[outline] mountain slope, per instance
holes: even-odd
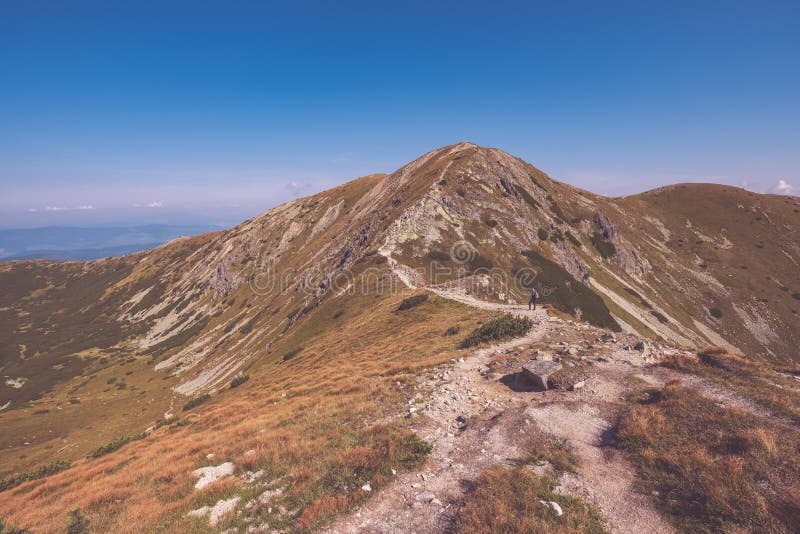
[[[430,287],[501,304],[525,303],[531,282],[557,311],[600,328],[627,332],[687,348],[716,344],[773,362],[797,362],[800,248],[798,198],[757,195],[729,187],[685,184],[613,200],[557,182],[534,167],[499,150],[461,143],[425,154],[390,175],[369,175],[323,193],[284,204],[228,230],[174,241],[151,251],[87,263],[11,262],[0,264],[0,370],[8,384],[0,389],[0,423],[15,430],[0,437],[0,476],[24,472],[53,458],[78,461],[78,466],[44,483],[30,502],[57,491],[58,499],[35,520],[43,528],[48,517],[79,501],[74,488],[104,469],[118,469],[116,490],[131,506],[112,506],[103,524],[112,529],[131,522],[148,528],[177,521],[185,507],[198,505],[188,474],[208,450],[248,465],[244,452],[271,448],[248,433],[275,431],[309,408],[353,422],[353,433],[339,442],[334,427],[325,427],[318,442],[291,448],[293,460],[275,457],[272,466],[276,477],[293,471],[291,465],[319,453],[321,478],[337,468],[330,447],[360,447],[369,442],[370,411],[392,413],[418,369],[459,355],[456,339],[440,336],[450,326],[472,327],[489,316],[437,298],[401,320],[395,310],[410,288]],[[190,426],[158,429],[139,446],[132,466],[81,459],[90,451],[122,435],[134,435],[168,415],[186,418]],[[304,511],[328,498],[331,488],[313,477],[292,491],[291,504]],[[217,392],[201,418],[179,410],[188,397]],[[322,421],[319,414],[294,423],[284,439],[293,444]],[[139,492],[153,485],[169,496],[170,508],[158,508]],[[167,453],[159,439],[167,435],[177,444],[173,468],[152,460]],[[116,498],[106,488],[83,505],[99,511]],[[233,377],[246,372],[252,379],[240,390],[226,392]],[[270,415],[259,407],[293,398],[290,407]],[[26,502],[25,493],[42,481],[13,490],[16,503]],[[137,475],[145,482],[140,490],[124,490]],[[340,400],[351,399],[353,412],[332,407]],[[306,517],[311,526],[327,516],[319,511]],[[241,437],[241,444],[225,445],[228,434]],[[363,403],[363,395],[377,393],[380,399]],[[392,434],[402,450],[406,434]]]

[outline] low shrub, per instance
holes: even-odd
[[[403,299],[397,309],[397,311],[402,311],[407,310],[420,305],[425,302],[428,298],[428,293],[422,293]]]
[[[59,460],[46,465],[41,466],[31,471],[17,475],[7,479],[0,480],[0,492],[13,488],[25,482],[42,478],[64,470],[70,467],[71,462],[64,460]],[[1,528],[0,533],[4,532]]]
[[[521,317],[510,314],[506,314],[502,316],[491,320],[481,325],[468,335],[459,345],[460,348],[468,348],[485,342],[508,339],[523,336],[530,330],[533,325],[532,321],[526,317]]]
[[[600,233],[595,233],[591,236],[590,240],[596,249],[604,259],[610,258],[616,254],[616,248],[613,243],[609,241]]]
[[[493,228],[497,226],[497,221],[493,219],[487,219],[483,222],[485,222],[485,224],[491,228]]]
[[[30,530],[22,528],[7,524],[3,518],[0,518],[0,534],[33,534]]]
[[[539,228],[537,231],[537,235],[540,241],[545,241],[548,239],[549,235],[548,231],[543,228]]]
[[[457,335],[460,331],[460,327],[456,326],[452,326],[448,328],[447,328],[444,333],[443,335],[446,336],[450,336]]]
[[[235,388],[243,384],[249,380],[249,375],[240,373],[235,376],[231,381],[230,386],[231,389]]]
[[[66,530],[65,529],[66,534],[89,534],[89,521],[81,512],[80,508],[76,508],[70,511],[67,519]]]
[[[661,313],[655,310],[650,310],[651,315],[653,315],[657,320],[663,324],[665,324],[669,322],[667,318]]]
[[[183,409],[185,411],[191,410],[191,409],[196,407],[210,399],[210,395],[208,393],[204,393],[191,399],[184,404]]]
[[[709,310],[709,314],[713,317],[718,319],[722,317],[723,315],[722,311],[718,308],[710,308]]]
[[[298,354],[303,350],[303,347],[297,347],[295,348],[290,350],[285,353],[282,357],[282,361],[287,361],[291,359]]]
[[[148,435],[144,432],[139,434],[121,437],[105,445],[99,447],[88,454],[87,457],[92,458],[97,458],[115,451],[119,449],[126,444],[133,441],[137,441],[143,439]]]

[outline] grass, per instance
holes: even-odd
[[[59,460],[25,473],[23,473],[7,479],[0,480],[0,492],[16,487],[25,482],[33,480],[37,480],[64,470],[70,467],[71,463],[69,461]]]
[[[605,238],[602,233],[594,233],[590,238],[591,243],[604,259],[612,258],[616,253],[616,248],[613,243],[612,243]]]
[[[495,318],[483,324],[471,332],[459,345],[460,348],[468,348],[485,342],[505,340],[523,336],[530,330],[533,325],[532,321],[526,317],[521,317],[510,314],[506,314],[502,316]]]
[[[800,475],[798,471],[800,434],[796,426],[783,425],[770,418],[758,417],[733,406],[724,407],[673,380],[661,390],[647,390],[621,417],[616,432],[619,445],[627,452],[638,470],[647,491],[653,494],[659,506],[679,530],[691,532],[791,532],[796,527],[800,506]]]
[[[276,343],[273,351],[254,359],[247,372],[259,387],[223,391],[206,403],[186,413],[188,426],[165,424],[137,443],[133,452],[127,446],[98,458],[76,460],[71,468],[42,479],[29,481],[0,495],[0,515],[11,523],[38,531],[62,530],[69,510],[79,507],[95,532],[207,531],[208,527],[186,516],[188,511],[226,497],[241,496],[241,516],[233,514],[218,525],[220,531],[268,521],[271,529],[305,533],[319,529],[335,515],[359,504],[370,495],[359,488],[368,481],[375,492],[393,479],[392,468],[401,473],[423,463],[428,446],[405,427],[405,418],[392,425],[377,425],[373,422],[395,413],[413,396],[417,373],[459,357],[452,338],[440,335],[454,323],[470,329],[490,315],[444,299],[433,299],[409,313],[394,313],[403,297],[357,294],[322,303]],[[268,505],[245,510],[243,505],[264,490],[233,476],[195,492],[193,469],[232,460],[238,471],[263,471],[263,481],[285,492]],[[300,345],[305,348],[288,365],[277,364],[286,350]],[[349,320],[332,323],[330,316],[342,309]],[[279,505],[292,512],[278,517],[275,511]],[[205,457],[214,452],[213,462]]]
[[[594,325],[620,332],[621,328],[611,315],[606,305],[600,296],[575,278],[558,264],[546,258],[534,250],[526,250],[521,253],[530,263],[536,272],[536,286],[542,296],[540,302],[549,304],[563,312],[572,315],[576,315],[576,310],[580,310],[581,318]]]
[[[285,362],[290,360],[303,351],[303,347],[296,347],[290,350],[289,350],[282,356],[281,360]]]
[[[699,352],[697,357],[673,356],[664,359],[660,365],[679,371],[694,374],[710,380],[719,385],[732,390],[771,410],[777,415],[792,419],[795,423],[800,423],[800,392],[797,387],[797,382],[778,373],[766,363],[730,353],[724,349],[716,347],[709,347]]]
[[[457,520],[456,531],[466,534],[483,534],[491,532],[500,532],[509,534],[538,533],[603,533],[607,532],[600,514],[596,508],[579,498],[558,494],[553,491],[556,483],[553,478],[537,476],[526,467],[505,468],[500,466],[491,468],[480,476],[472,490],[466,496]],[[559,518],[549,506],[544,505],[539,501],[550,501],[558,503],[564,513]]]

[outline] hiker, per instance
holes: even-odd
[[[530,293],[529,310],[534,309],[532,310],[536,310],[536,303],[539,296],[539,295],[534,286],[531,286],[530,291]]]

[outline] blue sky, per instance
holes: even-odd
[[[392,170],[428,150],[462,140],[499,147],[525,159],[558,179],[607,195],[627,194],[678,181],[708,181],[744,186],[755,191],[799,192],[800,166],[800,8],[799,2],[676,1],[596,2],[169,2],[4,1],[0,10],[0,227],[69,224],[215,221],[228,225],[292,197],[312,193],[361,175]]]

